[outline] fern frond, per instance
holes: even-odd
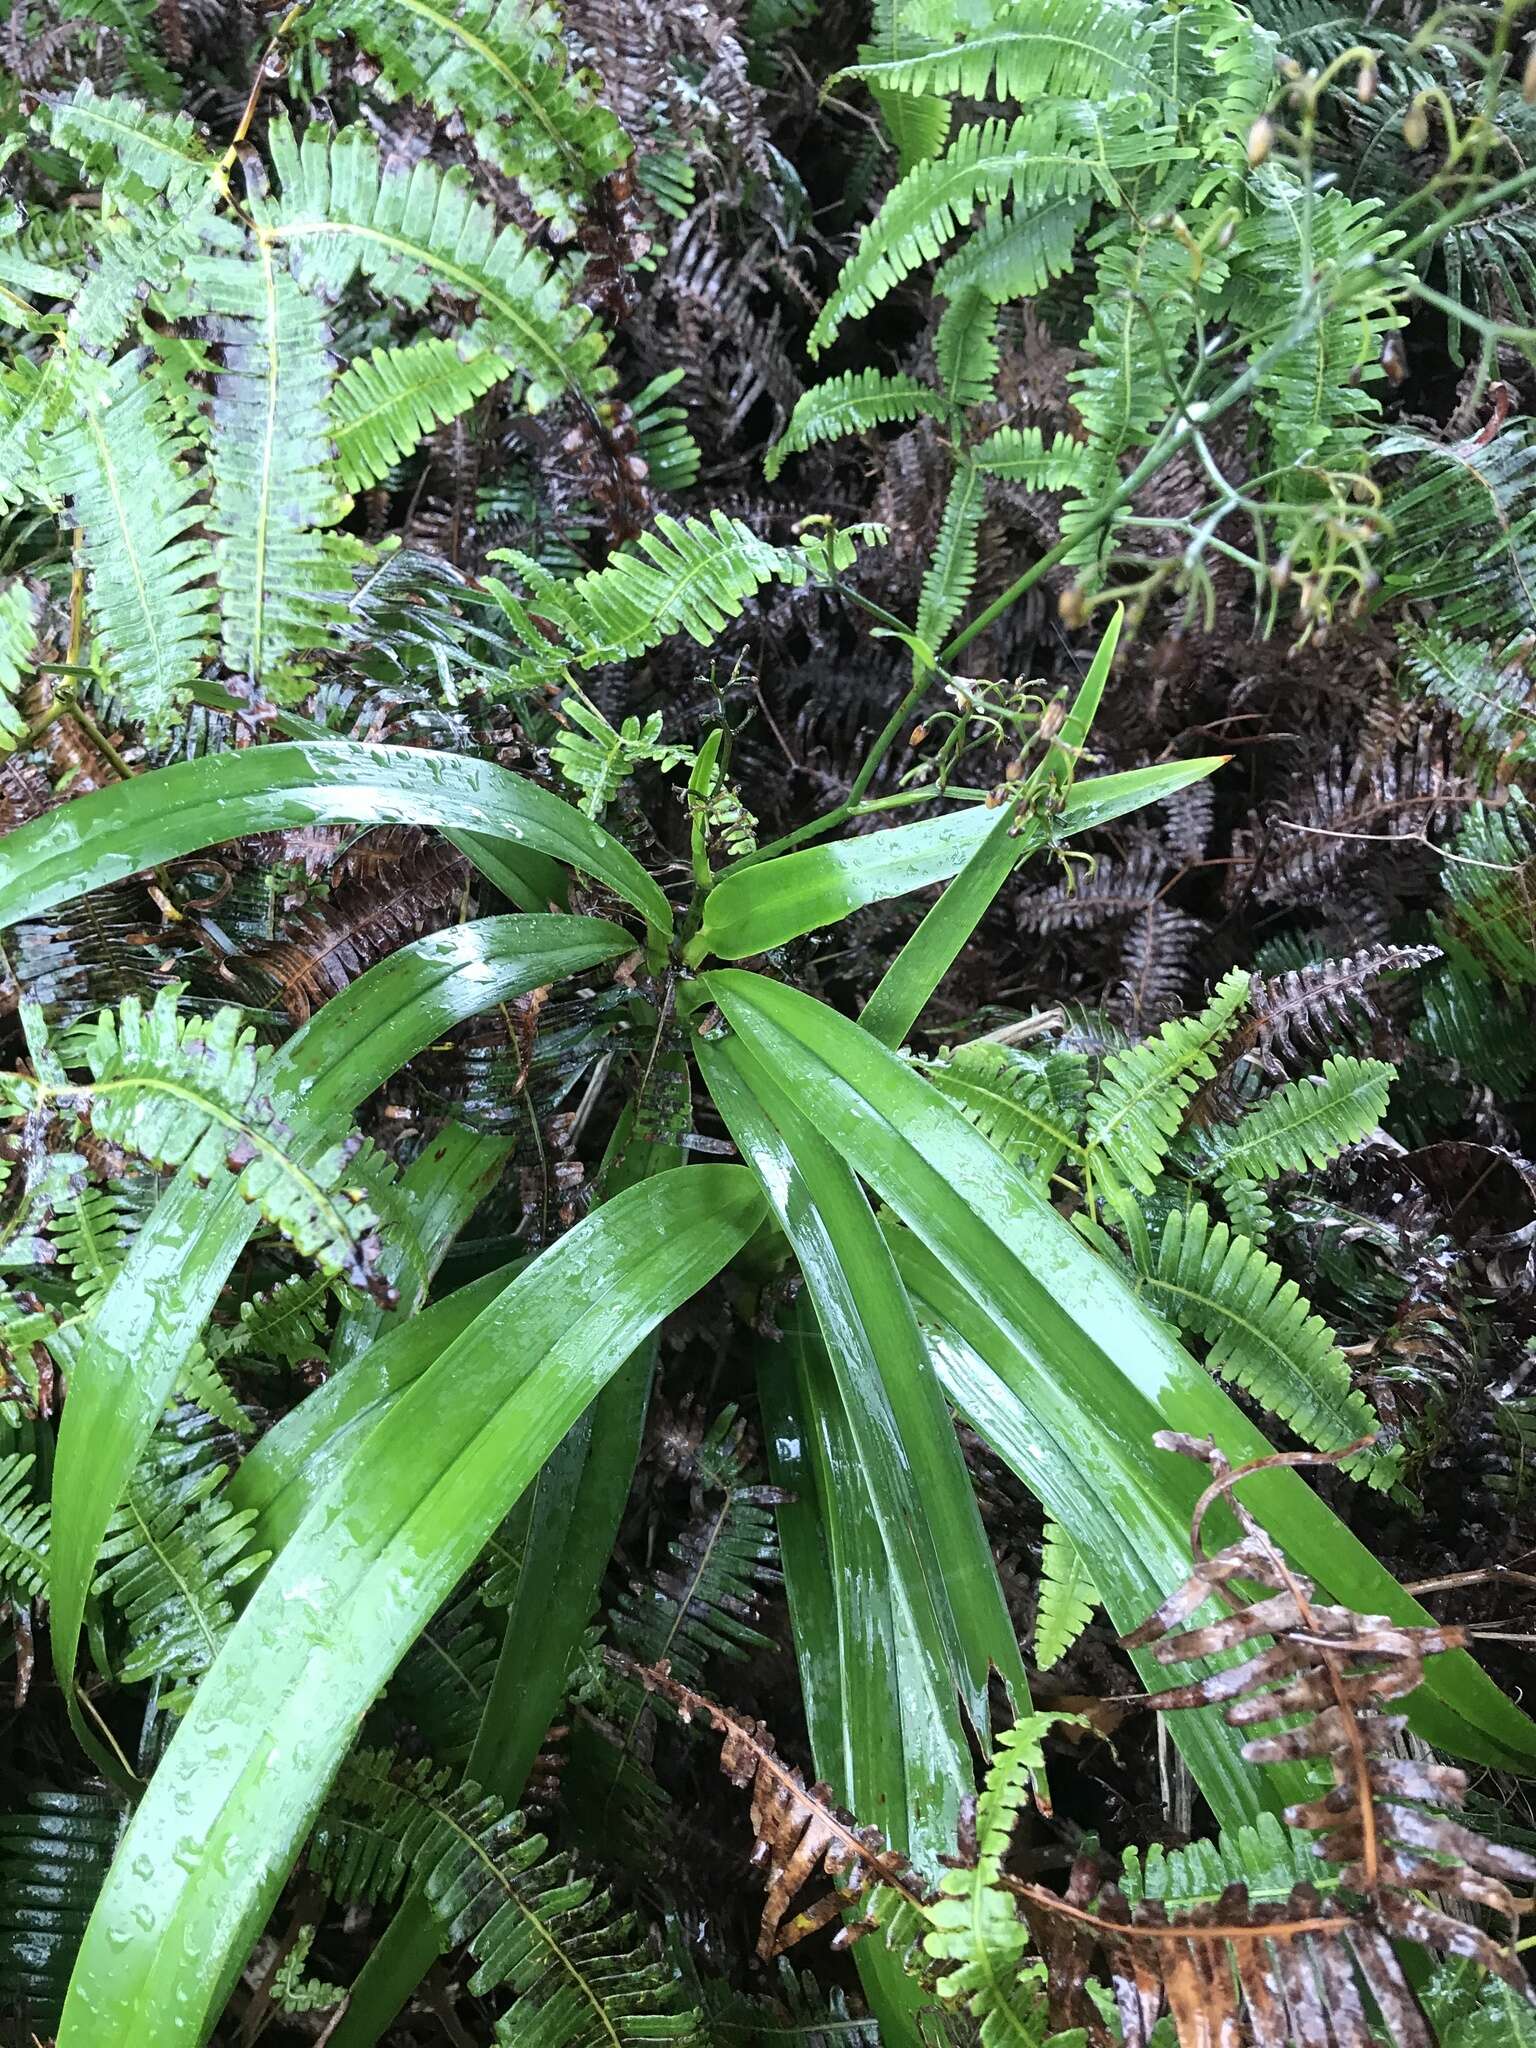
[[[624,164],[631,148],[621,127],[597,95],[597,80],[570,67],[554,9],[524,0],[327,0],[300,20],[300,32],[317,42],[348,32],[378,62],[388,94],[429,105],[443,118],[461,121],[481,154],[518,185],[536,211],[568,229],[576,221],[577,203],[592,185]]]
[[[396,1767],[387,1755],[363,1753],[344,1764],[311,1846],[311,1865],[337,1897],[372,1900],[395,1895],[408,1877],[421,1885],[449,1944],[467,1947],[477,1966],[467,1981],[475,1996],[509,1985],[517,1996],[498,2026],[497,2039],[524,2048],[625,2048],[644,2041],[696,2039],[698,2014],[682,2008],[678,1979],[636,1943],[634,1921],[615,1912],[609,1895],[578,1873],[568,1853],[550,1854],[545,1837],[526,1834],[523,1818],[472,1784],[452,1787],[448,1774],[430,1762]]]
[[[1001,427],[971,450],[971,460],[987,474],[1022,485],[1027,489],[1049,491],[1082,488],[1086,480],[1088,456],[1083,444],[1066,433],[1058,434],[1047,442],[1041,428]]]
[[[616,730],[592,705],[571,693],[561,703],[560,716],[570,723],[552,745],[551,757],[566,781],[582,794],[582,808],[588,816],[598,820],[625,780],[642,764],[651,763],[665,773],[692,757],[688,748],[661,740],[662,713],[652,711],[643,722],[633,714],[626,717]]]
[[[870,88],[898,154],[903,173],[939,152],[948,136],[952,114],[951,101],[942,97],[901,92],[885,93],[877,83]],[[873,0],[871,15],[871,42],[859,49],[861,63],[895,61],[933,47],[927,38],[913,34],[906,25],[904,0]]]
[[[980,202],[1011,199],[1022,214],[1056,196],[1082,197],[1108,176],[1113,160],[1128,161],[1138,154],[1121,139],[1096,160],[1080,127],[1063,109],[1049,105],[1009,123],[996,119],[963,128],[943,156],[919,164],[898,183],[866,229],[814,325],[807,345],[814,356],[829,346],[845,321],[866,314],[921,264],[936,257]]]
[[[1245,1824],[1212,1840],[1199,1840],[1171,1849],[1155,1843],[1143,1851],[1133,1847],[1125,1853],[1119,1888],[1133,1905],[1145,1899],[1162,1901],[1171,1916],[1217,1901],[1231,1883],[1245,1884],[1251,1905],[1285,1903],[1298,1881],[1326,1888],[1337,1879],[1312,1853],[1312,1845],[1272,1813],[1263,1812],[1252,1825]]]
[[[1449,907],[1435,922],[1435,931],[1453,962],[1469,965],[1511,989],[1536,986],[1536,803],[1513,788],[1502,810],[1481,804],[1470,806],[1441,874]]]
[[[1437,629],[1417,630],[1405,623],[1398,630],[1407,673],[1419,690],[1449,707],[1460,718],[1462,742],[1490,778],[1506,777],[1536,760],[1536,689],[1525,659],[1501,660],[1496,649],[1479,640],[1466,639]]]
[[[10,1453],[0,1456],[0,1601],[31,1601],[47,1590],[50,1517],[49,1500],[35,1496],[29,1479],[36,1460],[32,1454]]]
[[[1103,100],[1119,94],[1150,93],[1158,81],[1147,56],[1148,40],[1141,11],[1109,0],[1015,0],[993,25],[969,33],[949,47],[893,58],[866,60],[836,76],[857,78],[884,93],[957,95],[964,98],[1030,101],[1046,96]]]
[[[199,483],[183,459],[191,446],[179,431],[155,376],[148,351],[138,350],[79,381],[78,404],[41,443],[40,462],[49,489],[67,501],[69,519],[81,532],[87,568],[87,607],[116,691],[151,727],[164,721],[199,673],[212,631],[212,552],[200,529],[204,511],[196,501]]]
[[[41,2037],[53,2032],[86,1925],[107,1872],[124,1818],[120,1803],[102,1794],[36,1789],[29,1792],[27,1810],[0,1815],[0,2008]]]
[[[436,1760],[461,1765],[468,1756],[478,1730],[501,1646],[502,1628],[492,1622],[478,1588],[456,1597],[426,1628],[398,1667],[387,1694],[387,1708],[414,1726]]]
[[[536,688],[559,679],[567,666],[588,669],[639,655],[675,632],[685,632],[701,645],[710,645],[757,591],[773,580],[797,586],[821,571],[821,561],[809,547],[781,548],[758,539],[743,523],[715,510],[708,521],[659,515],[652,530],[611,557],[604,568],[567,582],[516,550],[498,551],[492,558],[512,562],[531,595],[524,599],[493,578],[486,585],[527,652],[509,665],[509,679],[515,687]],[[833,535],[829,560],[837,568],[852,560],[853,542],[849,536]],[[560,638],[552,643],[547,627],[553,627]]]
[[[1092,197],[1086,193],[1060,192],[1007,214],[999,207],[988,207],[981,226],[939,267],[934,280],[935,291],[948,297],[973,289],[995,304],[1036,295],[1052,281],[1071,271],[1078,237],[1092,210]]]
[[[333,362],[319,304],[296,286],[271,249],[258,243],[250,259],[229,258],[207,273],[204,283],[217,311],[209,332],[221,350],[222,368],[215,394],[210,458],[214,483],[209,525],[216,535],[215,566],[222,602],[223,653],[227,666],[272,690],[289,676],[294,656],[320,649],[335,634],[345,603],[319,532],[345,508],[332,486],[328,400]]]
[[[270,149],[282,189],[279,199],[253,202],[263,243],[289,251],[300,283],[333,299],[360,272],[384,295],[420,309],[434,292],[478,312],[468,338],[504,358],[523,384],[525,401],[535,411],[567,390],[595,398],[613,379],[601,366],[606,343],[588,308],[573,299],[548,255],[528,245],[514,227],[499,227],[491,210],[476,200],[461,177],[424,159],[411,166],[385,164],[373,135],[355,126],[335,135],[312,127],[299,142],[285,122],[272,123]]]
[[[1383,586],[1389,596],[1404,596],[1433,607],[1437,627],[1485,641],[1511,639],[1527,630],[1536,610],[1536,443],[1524,421],[1511,420],[1489,441],[1478,434],[1454,443],[1442,443],[1415,429],[1398,428],[1377,442],[1377,458],[1412,457],[1413,468],[1403,484],[1389,495],[1385,510],[1397,543]]]
[[[922,414],[942,418],[944,407],[938,395],[914,377],[868,369],[846,372],[800,394],[783,435],[767,452],[763,472],[770,481],[777,477],[787,457],[818,443],[830,441],[886,423],[911,420]]]
[[[1132,1187],[1149,1196],[1155,1189],[1155,1176],[1198,1085],[1215,1074],[1215,1054],[1249,997],[1250,985],[1247,973],[1233,968],[1223,978],[1207,1007],[1195,1016],[1169,1020],[1156,1035],[1125,1051],[1108,1055],[1104,1076],[1088,1101],[1088,1141]]]
[[[231,1328],[209,1332],[209,1346],[215,1360],[235,1360],[265,1366],[296,1366],[325,1352],[327,1315],[333,1284],[322,1272],[289,1276],[266,1291],[240,1301],[238,1323]]]
[[[211,1461],[211,1437],[201,1417],[180,1417],[154,1440],[113,1517],[102,1544],[96,1591],[108,1595],[125,1623],[127,1641],[115,1675],[125,1685],[158,1676],[184,1681],[207,1670],[234,1624],[233,1592],[266,1562],[271,1553],[251,1550],[255,1509],[236,1510],[221,1490],[229,1474],[226,1466]]]
[[[1089,1082],[1088,1061],[1075,1053],[1035,1054],[981,1039],[959,1047],[925,1069],[927,1076],[1001,1154],[1039,1181],[1048,1181],[1068,1155],[1077,1152]]]
[[[983,404],[992,394],[998,363],[996,336],[998,313],[996,303],[972,284],[957,291],[941,317],[935,339],[935,353],[940,380],[951,407],[959,409]]]
[[[1509,1099],[1519,1097],[1536,1068],[1536,1034],[1531,1031],[1529,1014],[1523,1003],[1501,998],[1481,973],[1449,965],[1438,974],[1426,977],[1421,986],[1422,1015],[1411,1027],[1411,1037],[1441,1059]]]
[[[382,346],[352,362],[337,379],[329,396],[338,470],[344,489],[356,493],[378,482],[431,431],[463,413],[507,374],[507,366],[492,352],[429,336],[401,346]]]
[[[140,202],[159,195],[181,204],[212,179],[216,161],[192,119],[184,114],[163,111],[123,95],[100,95],[88,78],[77,86],[72,96],[51,96],[45,101],[50,142],[77,158],[92,181],[113,196]]]
[[[1100,1600],[1089,1569],[1072,1538],[1060,1524],[1048,1519],[1045,1525],[1034,1632],[1035,1662],[1043,1671],[1057,1664],[1082,1634]]]
[[[986,489],[983,475],[971,462],[960,460],[952,475],[938,535],[922,582],[916,633],[932,649],[940,648],[967,601],[976,581],[979,530],[986,507]]]
[[[131,996],[116,1016],[105,1010],[85,1044],[91,1082],[64,1085],[56,1091],[87,1116],[96,1135],[155,1166],[187,1166],[201,1178],[216,1179],[226,1171],[238,1172],[240,1192],[307,1257],[361,1285],[369,1285],[376,1246],[369,1239],[376,1218],[348,1183],[346,1171],[354,1147],[332,1146],[315,1159],[313,1143],[296,1155],[264,1092],[269,1050],[257,1047],[240,1011],[225,1008],[210,1019],[177,1016],[178,986],[163,988],[148,1012]],[[47,1095],[49,1083],[24,1084]]]
[[[1352,1386],[1348,1364],[1328,1326],[1274,1261],[1223,1223],[1212,1224],[1204,1203],[1170,1211],[1155,1253],[1145,1232],[1131,1231],[1139,1292],[1181,1329],[1206,1339],[1208,1368],[1248,1392],[1313,1447],[1331,1452],[1379,1430],[1379,1421],[1369,1403]],[[1373,1451],[1356,1454],[1343,1468],[1378,1488],[1388,1488],[1395,1480],[1397,1454]]]
[[[1348,1146],[1357,1143],[1382,1122],[1396,1068],[1383,1062],[1336,1054],[1325,1061],[1321,1075],[1290,1081],[1232,1125],[1207,1127],[1198,1134],[1197,1149],[1222,1181],[1229,1178],[1265,1180],[1326,1165]]]
[[[25,580],[18,577],[0,584],[0,759],[11,753],[27,733],[27,723],[18,706],[18,696],[31,671],[31,660],[36,644],[39,609],[37,594]]]
[[[998,1886],[1020,1817],[1043,1770],[1043,1736],[1058,1717],[1039,1713],[1028,1715],[1001,1735],[975,1808],[975,1852],[964,1865],[946,1870],[937,1895],[923,1910],[923,1951],[940,1969],[936,1985],[942,2000],[962,2010],[978,2025],[981,2048],[1014,2048],[1043,2041],[1049,2031],[1044,2004],[1045,1966],[1025,1960],[1031,1937],[1009,1894]]]

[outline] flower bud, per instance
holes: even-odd
[[[1058,614],[1064,625],[1073,628],[1081,627],[1087,619],[1088,610],[1084,594],[1078,585],[1072,583],[1063,590],[1058,599]]]
[[[914,748],[921,746],[926,738],[927,734],[926,724],[918,723],[910,732],[908,745]]]
[[[1528,104],[1536,104],[1536,40],[1533,39],[1522,75],[1521,91],[1523,100]]]
[[[1369,104],[1376,98],[1379,82],[1379,73],[1373,57],[1363,63],[1357,77],[1355,90],[1357,99],[1361,104]]]
[[[1426,147],[1429,137],[1429,124],[1427,115],[1422,105],[1416,100],[1410,106],[1404,118],[1402,130],[1404,141],[1411,150],[1417,151]]]
[[[1251,126],[1247,140],[1247,160],[1249,167],[1258,167],[1270,153],[1275,140],[1275,128],[1267,116],[1260,116]]]

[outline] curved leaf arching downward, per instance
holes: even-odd
[[[125,1835],[83,1940],[58,2032],[59,2048],[153,2041],[157,2048],[196,2048],[206,2037],[365,1710],[429,1618],[575,1420],[650,1330],[716,1275],[756,1229],[763,1207],[750,1174],[733,1166],[677,1168],[614,1197],[514,1277],[384,1414],[294,1531],[203,1682]]]
[[[108,1518],[257,1218],[233,1185],[212,1192],[184,1168],[162,1198],[100,1303],[82,1340],[60,1426],[53,1483],[52,1640],[56,1671],[72,1675],[91,1577]],[[592,919],[546,915],[491,919],[443,932],[397,951],[324,1006],[272,1063],[273,1105],[292,1124],[305,1127],[317,1152],[335,1141],[335,1124],[442,1030],[504,1000],[623,954],[630,940],[620,927]],[[80,1723],[72,1687],[65,1685],[77,1732],[101,1762],[100,1749]]]

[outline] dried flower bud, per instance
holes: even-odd
[[[1536,104],[1536,40],[1532,40],[1522,76],[1521,90],[1523,100],[1528,104]]]
[[[1409,372],[1406,352],[1400,335],[1392,331],[1383,338],[1380,361],[1389,381],[1395,385],[1403,383]]]
[[[1363,63],[1357,77],[1355,90],[1357,99],[1361,104],[1370,104],[1376,97],[1379,84],[1379,73],[1373,57]]]
[[[1229,215],[1223,222],[1217,237],[1216,246],[1219,251],[1225,251],[1230,247],[1235,237],[1237,225],[1237,217]]]
[[[1250,127],[1247,142],[1247,162],[1250,167],[1258,167],[1271,152],[1275,139],[1275,128],[1267,116],[1260,116]]]
[[[1425,148],[1429,139],[1429,124],[1427,115],[1422,105],[1416,99],[1410,106],[1404,118],[1402,131],[1404,140],[1409,148],[1416,151]]]
[[[1015,757],[1006,764],[1004,775],[1005,781],[1012,783],[1021,779],[1024,771],[1022,761]]]
[[[908,745],[914,748],[921,746],[925,741],[927,734],[926,724],[920,723],[914,726],[909,736]]]
[[[1063,623],[1070,628],[1080,627],[1086,622],[1088,610],[1084,594],[1078,585],[1072,583],[1063,590],[1058,599],[1058,614]]]
[[[1284,553],[1269,567],[1269,579],[1274,591],[1283,591],[1291,581],[1292,573],[1292,564],[1288,553]]]

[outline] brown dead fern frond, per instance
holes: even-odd
[[[901,1902],[920,1909],[931,1895],[904,1855],[890,1847],[876,1828],[862,1825],[833,1803],[829,1785],[819,1781],[807,1787],[802,1773],[779,1757],[765,1723],[736,1715],[673,1679],[664,1664],[632,1667],[632,1674],[647,1690],[666,1700],[683,1720],[706,1719],[722,1739],[721,1769],[734,1785],[751,1788],[751,1817],[755,1840],[752,1864],[765,1868],[767,1889],[757,1944],[757,1955],[767,1962],[828,1925],[877,1889],[892,1891]],[[861,1920],[843,1925],[833,1937],[834,1946],[847,1947],[875,1923]],[[820,1874],[831,1880],[831,1889],[799,1907],[796,1898]]]

